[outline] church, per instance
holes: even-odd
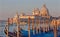
[[[25,15],[24,13],[20,14],[20,16],[18,17],[22,18],[26,18],[30,17],[31,18],[35,18],[35,16],[39,16],[43,17],[50,18],[49,12],[45,4],[41,7],[41,10],[38,9],[40,8],[34,8],[32,12],[32,15]]]
[[[25,15],[25,13],[23,13],[19,15],[18,14],[17,12],[16,14],[13,18],[13,21],[16,21],[17,17],[19,16],[20,19],[24,19],[21,21],[25,20],[26,22],[26,19],[30,18],[31,19],[35,19],[39,18],[41,20],[48,19],[49,21],[50,17],[49,12],[45,4],[40,8],[42,9],[36,8],[34,8],[32,12],[32,15]]]

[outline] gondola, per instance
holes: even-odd
[[[40,33],[36,34],[36,30],[34,30],[35,34],[33,34],[33,30],[31,28],[30,33],[30,37],[54,37],[54,35],[53,30],[49,30],[48,32],[43,32],[41,28]],[[20,33],[19,36],[22,37],[28,37],[28,31],[23,29],[22,29],[18,32]],[[17,33],[16,35],[17,32],[8,32],[8,36],[11,37],[17,37]],[[4,30],[5,34],[7,34],[6,29]]]
[[[17,33],[16,35],[17,31],[14,32],[8,32],[8,36],[11,37],[17,37]],[[5,28],[4,32],[7,36],[7,30]],[[20,37],[23,37],[22,34],[19,34]],[[19,32],[21,33],[20,30]]]

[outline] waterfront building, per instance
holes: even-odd
[[[22,13],[19,15],[19,19],[23,19],[19,21],[27,21],[27,19],[30,17],[30,19],[33,19],[36,20],[38,18],[40,19],[41,22],[41,24],[42,22],[44,23],[48,23],[51,22],[52,19],[54,19],[55,17],[50,16],[49,11],[45,4],[43,4],[43,6],[41,7],[41,9],[38,8],[35,8],[32,10],[32,15],[26,15],[25,13]],[[13,17],[13,22],[16,22],[16,18],[17,18],[17,12],[16,15]],[[44,22],[43,22],[44,21]]]

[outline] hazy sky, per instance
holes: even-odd
[[[8,18],[8,17],[12,17],[16,14],[17,10],[19,14],[23,12],[27,14],[32,14],[32,10],[35,8],[37,8],[41,9],[42,5],[45,4],[46,4],[46,5],[49,10],[50,15],[55,16],[60,16],[60,0],[0,0],[0,19],[3,20],[4,18],[4,20]]]

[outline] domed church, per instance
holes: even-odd
[[[33,15],[37,15],[43,17],[50,18],[49,12],[45,4],[44,3],[42,7],[39,11],[39,8],[34,8],[33,13],[32,11]]]
[[[41,9],[40,12],[40,16],[49,16],[49,12],[45,4],[44,4]]]
[[[50,18],[49,12],[45,4],[44,4],[41,9],[40,12],[40,16],[48,18]]]

